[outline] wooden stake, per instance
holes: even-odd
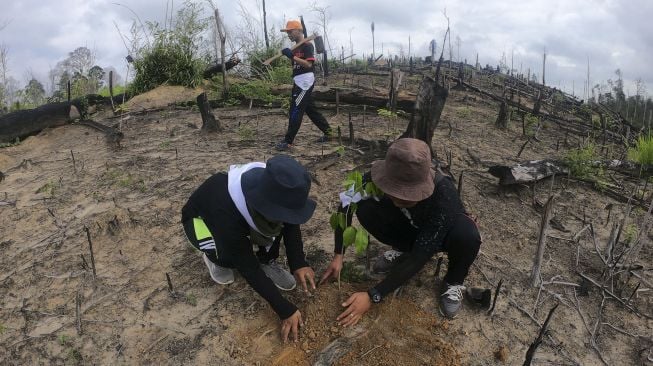
[[[174,291],[170,276],[169,275],[167,272],[165,274],[168,286],[168,289],[170,293],[173,293]]]
[[[458,195],[461,200],[462,200],[463,179],[463,176],[464,170],[460,173],[459,177],[458,186]]]
[[[76,299],[75,303],[76,303],[75,307],[76,311],[76,327],[77,333],[78,335],[82,335],[82,331],[81,312],[81,294],[79,290],[76,295]]]
[[[339,102],[340,98],[339,97],[339,90],[337,89],[335,90],[336,104],[336,116],[339,115]]]
[[[341,128],[339,125],[337,129],[338,135],[338,141],[340,146],[342,146],[343,145],[342,140],[342,135]]]
[[[488,311],[487,314],[491,316],[492,316],[495,309],[496,304],[497,300],[503,281],[501,278],[495,290],[493,302],[491,307]]]
[[[548,228],[551,215],[553,208],[553,196],[550,196],[546,203],[544,207],[544,211],[541,222],[536,255],[534,259],[530,279],[531,287],[538,287],[541,281],[541,274],[540,272],[543,259],[546,242],[546,232]]]
[[[73,164],[74,172],[77,173],[76,166],[76,164],[74,154],[72,150],[70,150],[71,155]]]
[[[348,116],[349,122],[348,120],[349,129],[349,133],[350,145],[353,147],[355,147],[354,131],[354,129],[351,116],[351,112],[349,112]]]
[[[529,347],[527,351],[525,360],[523,366],[530,366],[535,353],[537,349],[542,342],[545,334],[547,330],[548,325],[552,317],[553,313],[556,309],[560,303],[557,303],[549,312],[545,321],[541,328],[537,338],[535,340]]]
[[[89,229],[85,226],[84,228],[86,233],[89,246],[90,256],[91,260],[91,264],[94,280],[96,277],[96,268],[95,264],[93,248]]]

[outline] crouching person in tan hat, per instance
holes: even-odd
[[[297,307],[284,298],[278,290],[293,290],[298,280],[305,292],[310,287],[315,290],[314,272],[306,262],[300,228],[313,214],[317,203],[308,198],[311,183],[308,171],[291,157],[280,155],[269,159],[267,163],[255,162],[243,165],[232,165],[228,173],[217,173],[206,180],[191,196],[182,210],[182,222],[186,235],[192,246],[202,252],[204,261],[213,280],[219,284],[226,285],[234,282],[234,269],[238,271],[252,288],[267,301],[282,320],[281,325],[282,340],[286,342],[290,333],[294,340],[298,340],[298,330],[302,322],[302,316]],[[291,273],[281,267],[277,260],[282,239],[285,247]],[[259,247],[255,254],[253,246]]]
[[[371,171],[363,176],[363,183],[371,181],[384,192],[384,196],[360,200],[356,212],[360,224],[380,242],[390,245],[394,249],[384,253],[375,263],[373,268],[376,273],[387,273],[386,278],[367,291],[354,293],[344,303],[345,310],[337,319],[344,326],[356,324],[373,303],[377,303],[411,278],[439,251],[447,252],[449,261],[448,270],[440,291],[440,311],[445,317],[454,318],[460,310],[464,287],[463,283],[482,243],[476,223],[466,214],[451,178],[440,175],[436,176],[431,168],[431,158],[429,146],[421,140],[406,138],[396,141],[390,146],[385,159],[373,163]],[[337,230],[335,236],[335,256],[322,277],[321,284],[331,277],[337,277],[343,266],[342,243],[342,230]],[[351,223],[351,215],[346,222]]]

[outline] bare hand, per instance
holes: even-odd
[[[336,254],[323,275],[319,283],[321,285],[326,282],[330,278],[332,277],[337,279],[343,267],[343,254]]]
[[[299,310],[298,310],[286,319],[282,320],[281,325],[281,334],[283,342],[286,343],[289,335],[292,331],[292,338],[295,342],[298,341],[298,335],[299,327],[303,326],[302,316]]]
[[[313,270],[309,267],[303,267],[295,270],[294,275],[296,279],[301,285],[304,291],[304,292],[308,292],[308,288],[306,278],[310,284],[312,289],[314,290],[316,289],[315,282],[315,275]]]
[[[340,325],[346,327],[350,325],[355,325],[369,309],[371,305],[371,301],[369,296],[367,292],[356,292],[349,297],[342,305],[343,307],[347,307],[347,309],[337,317],[337,321],[339,321]]]

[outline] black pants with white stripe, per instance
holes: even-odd
[[[182,223],[184,231],[189,242],[194,248],[205,254],[210,261],[222,267],[229,268],[234,268],[233,262],[229,252],[218,246],[217,247],[213,237],[206,238],[199,240],[196,237],[192,219]],[[267,264],[275,260],[279,257],[280,242],[282,237],[278,236],[275,240],[270,248],[263,247],[259,247],[256,253],[260,263]]]
[[[317,110],[311,96],[313,90],[313,86],[307,90],[303,90],[295,84],[292,89],[291,104],[289,114],[289,123],[287,132],[284,139],[285,142],[292,144],[300,128],[304,113],[306,113],[311,121],[326,135],[329,133],[330,127],[324,116]]]

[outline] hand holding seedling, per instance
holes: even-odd
[[[327,281],[330,277],[338,278],[341,271],[343,267],[343,254],[336,254],[323,275],[320,280],[319,285],[321,285]]]
[[[339,321],[340,325],[346,327],[350,325],[355,325],[369,309],[371,305],[371,301],[369,296],[367,292],[356,292],[349,297],[342,305],[343,307],[347,307],[347,309],[337,317],[337,321]]]
[[[282,320],[281,327],[281,334],[283,342],[287,343],[290,332],[292,332],[292,338],[294,342],[298,341],[298,333],[299,329],[303,324],[301,312],[298,310],[286,319]]]
[[[315,276],[314,271],[309,266],[297,269],[294,273],[296,280],[300,283],[302,288],[304,292],[308,292],[307,279],[310,284],[312,289],[314,290],[316,289],[315,282]]]

